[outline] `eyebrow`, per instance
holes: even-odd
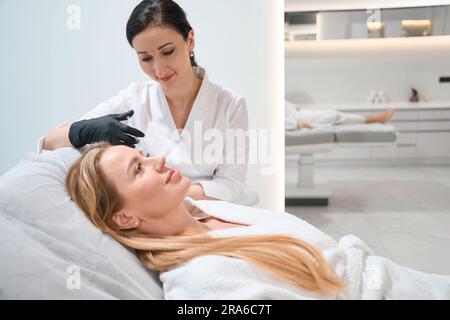
[[[136,163],[139,159],[136,155],[129,163],[127,167],[126,174],[126,175],[130,175],[130,172],[129,172],[131,168],[132,168],[134,163]]]
[[[169,42],[171,43],[167,43],[157,48],[159,50],[160,50],[169,45],[173,44],[175,43]],[[147,54],[147,52],[145,51],[142,51],[138,52],[138,54]]]

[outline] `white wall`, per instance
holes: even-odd
[[[285,5],[286,11],[308,11],[331,10],[341,10],[375,8],[384,8],[407,7],[413,7],[428,6],[450,4],[450,0],[338,0],[285,0]]]
[[[2,42],[2,58],[0,62],[1,104],[3,123],[0,129],[2,156],[0,163],[0,175],[11,167],[28,151],[34,151],[36,140],[61,122],[73,120],[127,86],[131,82],[148,80],[139,68],[134,53],[126,41],[125,26],[132,9],[140,1],[105,0],[1,0],[0,5],[0,30]],[[248,105],[251,128],[280,129],[277,139],[278,143],[271,146],[273,164],[277,173],[269,176],[262,176],[258,165],[251,166],[249,172],[249,184],[257,190],[261,199],[259,206],[281,210],[284,206],[284,156],[283,113],[272,106],[283,101],[284,88],[283,61],[283,2],[276,0],[179,0],[179,4],[185,9],[196,34],[197,49],[196,53],[199,64],[206,67],[212,81],[231,88],[245,96]],[[78,5],[81,9],[81,30],[69,31],[66,26],[66,10],[69,5]]]
[[[326,104],[365,103],[370,92],[374,90],[386,92],[392,101],[408,101],[412,86],[418,89],[420,94],[434,100],[443,100],[450,101],[450,84],[437,82],[440,76],[450,76],[450,35],[441,37],[373,39],[363,40],[335,40],[286,43],[285,77],[286,81],[286,98],[292,102]],[[323,10],[358,9],[449,4],[449,1],[357,0],[336,1],[329,0],[286,0],[286,10]],[[321,30],[321,37],[325,39],[341,38],[345,34],[349,35],[347,12],[333,13],[325,12],[330,21],[325,18],[321,19],[321,23],[328,23]],[[447,14],[433,15],[434,26],[444,24],[443,17],[447,17],[446,26],[450,27],[447,8]],[[383,14],[383,19],[392,20],[399,11]],[[407,12],[406,8],[402,13]]]
[[[83,0],[72,1],[68,0],[1,0],[0,5],[0,36],[2,40],[2,57],[0,61],[1,105],[3,124],[0,129],[2,157],[0,161],[0,175],[11,167],[28,151],[34,151],[38,138],[62,122],[74,120],[103,100],[114,95],[131,81],[144,81],[145,77],[139,69],[132,51],[126,41],[125,32],[125,24],[133,6],[133,1]],[[67,19],[66,8],[73,3],[81,8],[81,30],[70,31],[66,25]]]
[[[428,56],[417,56],[409,57],[407,53],[390,57],[387,51],[378,56],[371,55],[366,57],[345,56],[335,57],[331,55],[315,58],[287,58],[285,64],[286,88],[286,98],[297,103],[315,103],[319,104],[348,103],[365,103],[368,95],[373,90],[381,90],[388,94],[391,101],[408,101],[411,86],[417,88],[420,94],[427,96],[434,100],[441,100],[450,101],[450,83],[438,83],[439,76],[450,76],[450,61],[447,54]]]
[[[257,190],[260,198],[259,207],[284,210],[284,110],[273,106],[281,105],[284,97],[284,15],[284,2],[277,0],[213,0],[181,0],[177,1],[186,11],[196,34],[196,54],[198,62],[207,68],[211,80],[222,85],[232,88],[243,95],[246,99],[249,112],[250,128],[259,129],[272,129],[279,130],[276,136],[276,143],[271,145],[271,156],[273,167],[276,173],[272,175],[261,175],[261,165],[250,165],[248,179],[250,186]]]

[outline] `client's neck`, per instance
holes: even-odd
[[[153,219],[143,220],[140,229],[146,233],[155,236],[172,236],[177,235],[181,233],[186,230],[197,230],[200,232],[206,232],[211,230],[208,226],[195,219],[189,212],[184,205],[185,204],[181,204],[168,213],[161,217],[155,218]]]

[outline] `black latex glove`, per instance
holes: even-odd
[[[134,113],[133,109],[127,112],[120,114],[113,114],[87,120],[81,120],[73,123],[70,127],[68,136],[70,141],[74,147],[79,148],[85,145],[101,141],[108,141],[114,145],[125,145],[133,148],[137,141],[136,137],[144,137],[145,135],[139,130],[119,122],[129,119]]]

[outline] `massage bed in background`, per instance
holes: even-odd
[[[314,154],[318,153],[329,152],[336,148],[355,147],[368,147],[377,146],[381,147],[394,148],[398,136],[398,132],[396,128],[389,124],[384,124],[377,123],[373,124],[342,125],[334,126],[326,126],[310,129],[304,129],[292,131],[286,131],[285,136],[286,154],[295,154],[299,155],[298,164],[298,175],[296,186],[286,185],[285,204],[288,206],[299,206],[303,205],[314,206],[327,206],[332,193],[328,187],[324,186],[316,185],[314,179]],[[392,156],[395,157],[394,151]]]

